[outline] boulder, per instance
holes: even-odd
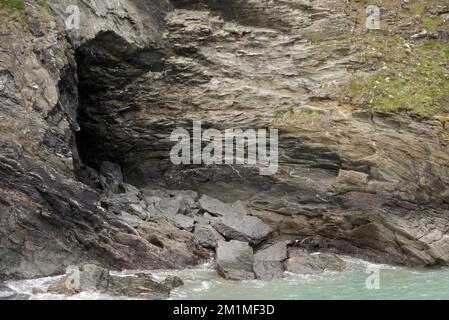
[[[100,184],[104,190],[108,192],[117,193],[120,191],[120,187],[123,182],[123,178],[121,168],[119,165],[111,162],[106,161],[101,164],[100,171]]]
[[[264,223],[261,219],[253,216],[242,215],[236,214],[231,214],[224,217],[213,223],[213,227],[219,232],[227,239],[232,239],[247,242],[253,245],[257,245],[269,237],[272,231],[270,227]]]
[[[87,264],[80,268],[79,279],[79,291],[106,291],[108,288],[109,275],[109,271],[96,265],[91,264]]]
[[[344,271],[346,268],[346,263],[336,255],[325,253],[327,254],[321,253],[311,254],[302,249],[296,248],[289,251],[289,258],[285,261],[284,266],[285,270],[289,272],[300,274],[314,274],[321,273],[325,271]]]
[[[171,223],[178,228],[184,230],[191,232],[194,229],[195,223],[193,218],[180,214],[172,214],[170,215],[166,215],[165,218]]]
[[[218,241],[222,241],[225,240],[223,236],[215,230],[212,226],[208,225],[201,225],[201,224],[195,226],[194,235],[195,237],[198,241],[200,245],[206,248],[216,248],[218,243]]]
[[[258,261],[277,261],[281,262],[287,259],[288,257],[287,247],[286,243],[282,242],[278,242],[274,244],[264,248],[260,250],[255,253],[255,260]]]
[[[258,251],[254,256],[254,271],[257,277],[262,280],[269,281],[274,279],[278,279],[282,277],[284,272],[283,261],[287,259],[287,248],[286,244],[282,242],[279,242],[275,244]]]
[[[133,192],[122,193],[120,194],[112,194],[106,195],[101,199],[101,203],[102,207],[114,213],[118,214],[122,211],[128,211],[131,205],[145,206],[145,203],[142,201],[140,192],[131,191]]]
[[[191,212],[192,208],[192,200],[184,197],[168,198],[161,198],[152,196],[150,197],[145,197],[145,201],[147,206],[147,210],[149,211],[151,216],[164,216],[180,214],[187,214]]]
[[[183,285],[182,280],[176,277],[168,277],[160,283],[154,280],[151,275],[143,273],[128,275],[118,275],[112,274],[106,269],[90,264],[79,267],[71,268],[63,279],[50,285],[46,293],[57,294],[72,295],[86,291],[95,291],[105,293],[116,296],[120,296],[154,300],[159,299],[168,299],[171,289]]]
[[[159,300],[166,299],[169,297],[171,289],[168,285],[155,281],[149,274],[138,274],[136,275],[125,276],[111,275],[110,274],[108,287],[106,292],[109,294],[118,296],[140,298],[150,300]],[[169,284],[173,286],[173,283]]]
[[[228,204],[221,201],[217,199],[205,195],[200,198],[199,203],[200,209],[209,213],[215,216],[223,217],[232,214],[236,214],[245,215],[248,213],[245,207],[242,202],[238,201],[233,204]]]
[[[253,250],[247,243],[239,241],[233,240],[229,242],[219,241],[216,249],[217,269],[219,274],[226,279],[233,280],[243,280],[254,279],[255,277],[253,270],[253,263],[254,259],[253,254]]]

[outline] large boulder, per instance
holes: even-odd
[[[263,249],[258,251],[254,256],[254,271],[257,277],[262,280],[269,281],[275,279],[281,278],[284,273],[283,261],[287,260],[287,248],[286,244],[282,242],[278,242]]]
[[[321,253],[311,254],[304,250],[299,248],[293,248],[289,253],[289,258],[285,261],[284,266],[286,271],[299,274],[314,274],[321,273],[325,271],[344,271],[346,268],[346,263],[341,259],[337,256],[333,254],[323,254]]]
[[[212,226],[226,238],[231,239],[238,240],[247,242],[253,245],[257,245],[269,237],[272,231],[270,227],[267,225],[260,219],[256,217],[237,214],[230,214],[217,221]]]
[[[199,224],[195,226],[194,234],[200,245],[206,248],[210,248],[212,249],[217,247],[218,243],[218,241],[222,241],[225,240],[223,236],[215,230],[212,226],[208,225]]]
[[[199,203],[200,209],[213,215],[221,217],[234,214],[238,214],[245,215],[247,214],[247,210],[240,200],[233,204],[228,204],[221,201],[217,199],[205,195],[200,198]]]
[[[171,290],[182,285],[182,280],[176,277],[168,277],[161,282],[155,281],[150,274],[143,273],[127,275],[119,275],[111,274],[109,270],[91,264],[68,269],[65,278],[50,285],[47,291],[48,293],[57,294],[71,295],[87,291],[101,292],[116,296],[130,297],[153,300],[166,299],[168,298]]]
[[[217,268],[219,274],[226,279],[233,280],[243,280],[254,279],[255,277],[253,270],[253,263],[254,259],[253,254],[253,250],[247,243],[239,241],[233,240],[229,242],[219,241],[216,252]]]

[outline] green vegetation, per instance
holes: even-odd
[[[396,112],[403,110],[411,111],[424,116],[435,116],[449,113],[449,44],[434,40],[428,40],[422,43],[414,45],[409,44],[403,39],[399,37],[389,37],[368,35],[361,40],[365,49],[362,58],[366,64],[375,63],[379,71],[368,77],[357,77],[341,88],[341,94],[348,102],[373,109]]]
[[[48,0],[41,0],[37,3],[41,6],[45,13],[49,14],[48,15],[52,16],[52,11],[48,3]]]
[[[28,18],[26,14],[24,12],[26,9],[25,2],[22,0],[0,0],[0,14],[3,15],[10,17],[13,21],[17,21],[22,27],[26,27],[28,24]]]
[[[25,8],[25,4],[23,0],[0,0],[0,6],[4,9],[8,11],[12,12],[15,10],[24,10]]]

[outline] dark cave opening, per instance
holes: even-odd
[[[80,128],[76,135],[76,146],[82,163],[78,167],[78,174],[87,166],[98,171],[103,161],[109,161],[121,164],[125,152],[119,144],[114,142],[112,129],[117,123],[115,115],[125,110],[129,111],[136,108],[127,96],[121,96],[116,94],[144,73],[150,71],[160,71],[163,67],[162,60],[163,54],[156,48],[140,48],[128,42],[113,32],[105,32],[97,35],[95,39],[89,41],[76,50],[75,56],[77,64],[79,103],[77,118]]]

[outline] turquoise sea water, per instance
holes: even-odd
[[[181,277],[186,284],[182,287],[172,291],[171,299],[192,299],[223,299],[228,300],[253,299],[257,300],[278,299],[293,299],[298,300],[317,299],[321,300],[342,299],[449,299],[449,268],[443,268],[431,270],[422,270],[382,265],[374,265],[364,261],[348,258],[344,258],[348,263],[348,269],[341,273],[325,273],[318,275],[297,275],[289,274],[283,279],[270,282],[255,281],[227,281],[221,278],[213,269],[211,263],[194,270],[166,271],[151,272],[157,278],[161,279],[167,275],[174,274]],[[48,295],[31,295],[32,288],[44,288],[51,278],[43,279],[9,282],[8,286],[26,298],[33,299],[111,299],[111,297],[97,293],[91,293],[87,292],[71,297]],[[369,276],[367,268],[379,270],[379,289],[367,289],[366,283]]]
[[[270,282],[252,281],[236,282],[223,280],[213,271],[204,271],[195,273],[189,280],[185,275],[185,286],[173,292],[172,299],[293,299],[307,300],[312,299],[326,300],[339,299],[375,300],[380,299],[449,299],[449,268],[430,270],[421,270],[381,265],[374,265],[360,260],[346,259],[348,263],[348,269],[342,273],[326,273],[319,275],[300,276],[296,275],[289,275],[284,279]],[[367,268],[379,268],[379,289],[367,289],[366,283],[369,276]]]

